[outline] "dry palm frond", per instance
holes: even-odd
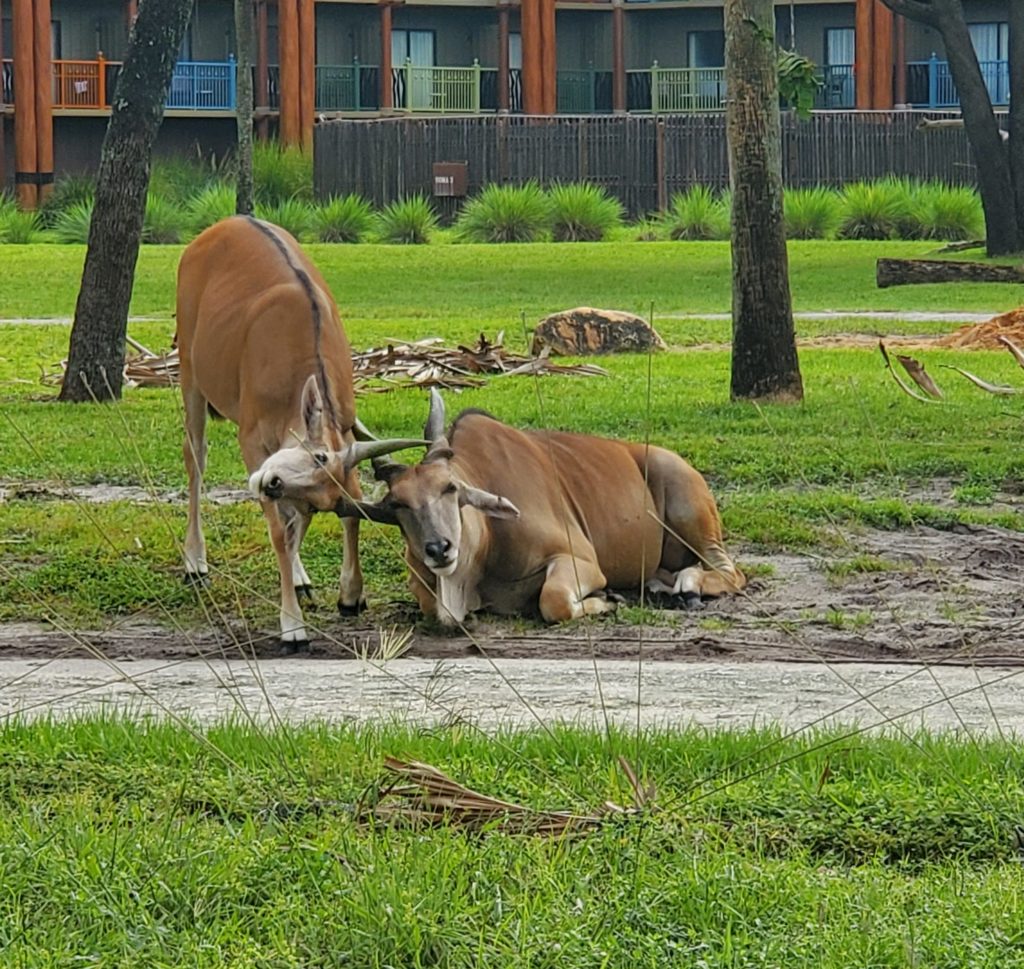
[[[897,354],[897,358],[907,373],[924,392],[935,399],[940,399],[944,396],[941,391],[930,375],[926,371],[924,364],[912,357]]]
[[[927,403],[936,403],[937,401],[931,398],[918,393],[909,386],[905,382],[894,369],[887,349],[883,341],[879,339],[879,348],[884,360],[886,367],[900,388],[909,396],[916,400]]]
[[[998,336],[998,341],[1007,348],[1014,357],[1020,366],[1024,369],[1024,353],[1010,338],[1003,336]]]
[[[993,384],[988,382],[968,371],[956,366],[948,365],[942,365],[949,369],[954,370],[983,390],[993,395],[1010,396],[1024,393],[1022,390],[1010,386]]]
[[[625,765],[636,796],[635,807],[626,808],[607,802],[595,813],[577,814],[566,811],[541,811],[479,793],[455,781],[433,766],[424,763],[387,757],[383,767],[395,777],[384,782],[357,810],[357,820],[366,821],[400,822],[418,825],[456,825],[475,830],[486,828],[512,833],[558,835],[592,830],[606,823],[609,818],[636,815],[652,801],[653,788],[641,788],[632,769]]]
[[[383,347],[352,354],[356,394],[385,393],[400,387],[437,387],[452,389],[484,386],[487,375],[553,374],[579,376],[607,376],[607,371],[592,364],[569,365],[552,363],[545,353],[537,358],[514,354],[504,348],[501,331],[492,343],[482,333],[474,346],[445,347],[440,339],[433,338],[410,342],[392,341]],[[180,376],[180,363],[177,348],[158,355],[130,338],[129,342],[136,352],[127,356],[124,374],[127,386],[162,387],[176,385]],[[60,386],[68,363],[65,359],[50,372],[43,372],[43,383]],[[384,383],[368,385],[368,380],[379,380]]]

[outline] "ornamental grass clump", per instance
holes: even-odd
[[[923,238],[951,241],[976,239],[984,236],[984,214],[980,198],[973,188],[933,183],[921,186],[918,202],[918,208]]]
[[[424,195],[414,195],[391,203],[378,213],[376,221],[375,234],[381,242],[397,244],[423,244],[428,243],[438,224],[437,216],[429,200]]]
[[[326,243],[359,243],[368,235],[373,223],[373,211],[370,203],[356,193],[338,197],[333,197],[313,210],[313,232],[318,241]]]
[[[66,244],[87,244],[93,209],[93,201],[83,201],[71,205],[60,213],[55,219],[53,227],[53,234],[58,242]]]
[[[39,208],[38,212],[41,225],[45,228],[52,228],[61,214],[72,206],[81,203],[92,203],[95,197],[95,179],[88,175],[66,175],[56,180],[52,191]]]
[[[25,245],[39,241],[42,226],[35,211],[21,211],[12,205],[0,207],[0,243],[6,244]]]
[[[151,192],[147,197],[146,201],[142,235],[142,243],[147,244],[178,244],[186,240],[190,235],[188,213],[178,203]]]
[[[283,146],[276,142],[257,142],[253,149],[253,172],[257,202],[266,205],[276,205],[291,199],[313,200],[313,176],[312,155],[294,146]]]
[[[520,186],[490,184],[465,204],[456,223],[456,235],[461,241],[483,243],[520,243],[541,241],[550,230],[552,206],[551,201],[534,181]]]
[[[298,198],[290,198],[274,204],[257,204],[255,212],[256,217],[284,229],[301,242],[312,234],[314,223],[314,210],[310,204]]]
[[[193,231],[198,233],[222,220],[236,214],[236,190],[233,185],[223,182],[215,182],[200,190],[188,200],[186,207],[189,222]]]
[[[841,214],[837,237],[845,239],[885,240],[897,237],[913,219],[913,203],[907,185],[898,180],[884,180],[872,183],[862,182],[846,185],[841,196]]]
[[[839,225],[841,215],[839,198],[834,191],[823,187],[787,190],[784,199],[784,213],[786,237],[790,239],[828,239],[833,237]]]
[[[717,199],[711,189],[702,185],[694,185],[687,192],[674,194],[664,220],[670,238],[674,240],[713,240],[729,238],[729,203],[722,199]]]
[[[595,242],[603,240],[610,231],[621,226],[624,212],[622,204],[602,187],[592,183],[555,184],[548,193],[551,203],[552,215],[551,232],[555,242]]]

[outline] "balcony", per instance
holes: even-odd
[[[724,111],[725,83],[725,68],[663,68],[655,62],[651,68],[626,71],[627,110],[631,112],[686,114],[710,113]],[[608,113],[612,111],[613,76],[611,71],[576,70],[558,72],[558,87],[557,108],[559,113],[575,114]]]
[[[819,109],[832,110],[853,109],[856,105],[856,92],[854,66],[850,65],[827,65],[822,68],[821,77],[822,85],[816,99],[815,107]]]
[[[916,108],[938,109],[959,108],[959,98],[947,61],[938,59],[934,54],[929,60],[907,63],[907,99],[909,104]],[[984,81],[994,106],[1008,106],[1010,91],[1008,61],[983,61],[979,63]]]

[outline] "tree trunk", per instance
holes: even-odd
[[[1010,50],[1009,54],[1010,84],[1010,135],[1009,148],[1011,172],[1016,202],[1016,212],[1019,240],[1024,244],[1024,5],[1018,2],[1009,4]]]
[[[932,260],[878,259],[876,265],[876,282],[879,289],[902,285],[959,282],[992,283],[1024,283],[1024,268],[1020,267],[985,263]]]
[[[796,346],[788,274],[788,262],[784,230],[781,164],[781,131],[773,0],[725,0],[726,52],[727,130],[733,199],[732,208],[733,340],[731,386],[731,398],[785,401],[802,400],[803,391]]]
[[[253,147],[253,114],[254,108],[252,62],[251,54],[255,36],[252,0],[235,0],[235,16],[238,80],[237,87],[237,157],[236,212],[241,215],[251,215],[254,209]]]
[[[146,0],[140,6],[123,67],[112,100],[112,114],[103,143],[84,269],[71,335],[68,367],[59,399],[76,402],[120,398],[128,314],[142,230],[150,172],[151,150],[161,123],[172,74],[194,0]]]
[[[958,92],[965,129],[973,150],[978,174],[978,186],[985,214],[988,256],[997,256],[1019,251],[1024,235],[1024,224],[1018,224],[1018,205],[1008,204],[1015,198],[1008,151],[1004,145],[965,19],[961,0],[882,0],[894,12],[938,30],[942,37],[951,75]],[[1011,12],[1011,19],[1021,20],[1020,12]],[[1011,9],[1019,4],[1010,3]]]

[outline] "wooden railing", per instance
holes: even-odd
[[[53,60],[54,89],[53,94],[53,108],[58,109],[99,109],[109,107],[109,96],[112,91],[120,63],[101,59],[95,60]]]

